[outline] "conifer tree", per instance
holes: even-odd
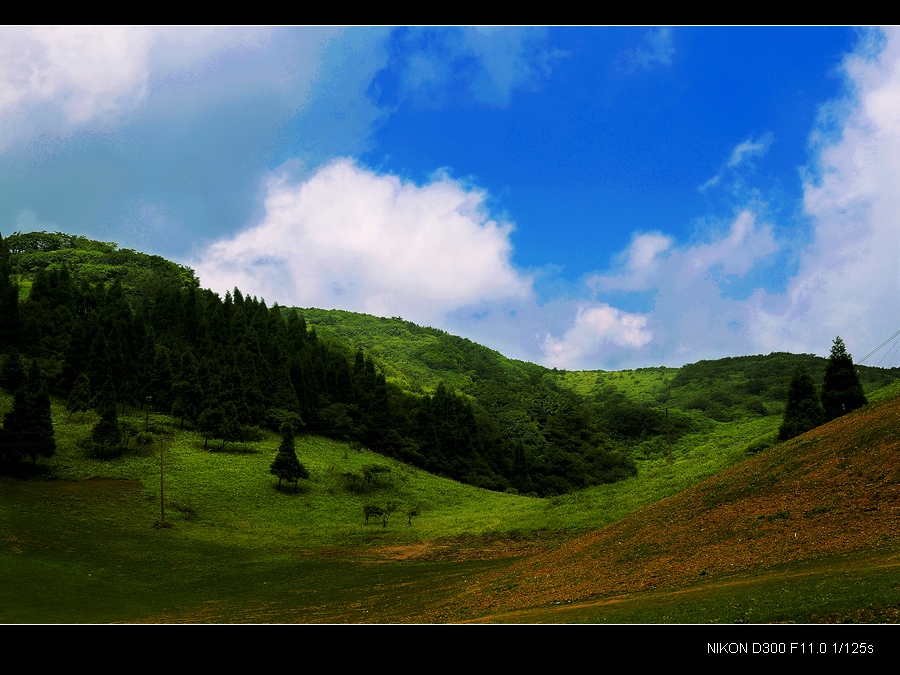
[[[30,409],[29,413],[30,421],[29,435],[26,454],[31,458],[32,464],[35,464],[38,456],[49,458],[55,453],[56,446],[51,414],[51,406],[48,388],[42,379],[37,361],[33,360],[30,369],[27,383]]]
[[[39,367],[36,360],[32,360],[27,379],[15,392],[12,410],[4,416],[3,434],[0,438],[1,452],[7,459],[14,460],[27,455],[35,465],[37,457],[51,457],[55,452],[56,447],[52,422],[49,393],[41,377]]]
[[[91,394],[90,393],[90,382],[86,374],[83,372],[78,375],[66,402],[66,408],[70,411],[66,421],[67,425],[73,412],[81,412],[83,417],[85,412],[90,409]]]
[[[240,441],[242,434],[242,427],[238,419],[238,410],[233,401],[226,401],[221,407],[221,418],[220,425],[216,433],[217,437],[222,438],[222,444],[219,449],[224,449],[227,443]]]
[[[270,467],[270,473],[278,478],[277,488],[280,492],[281,480],[294,481],[296,493],[299,478],[305,479],[309,477],[308,471],[299,461],[296,455],[293,429],[290,424],[284,423],[281,428],[282,439],[276,456]]]
[[[824,416],[814,383],[806,367],[801,361],[795,367],[788,391],[788,398],[783,421],[779,431],[779,440],[787,440],[806,432],[824,423]]]
[[[25,452],[25,445],[27,441],[27,431],[29,423],[28,412],[30,408],[26,388],[23,384],[15,391],[12,409],[4,415],[2,433],[0,433],[0,458],[6,461],[18,461]]]
[[[7,244],[0,235],[0,349],[18,344],[20,335],[20,321],[18,299],[18,284],[11,281],[9,249]]]
[[[202,431],[204,436],[204,449],[209,449],[209,439],[217,437],[223,419],[222,408],[215,403],[211,403],[201,411],[198,421],[198,425]]]
[[[834,339],[824,377],[821,399],[825,417],[825,421],[830,421],[862,406],[867,403],[859,377],[854,367],[851,355],[847,351],[843,340],[839,336]]]
[[[21,360],[21,355],[14,346],[9,352],[3,367],[0,371],[0,385],[10,391],[15,392],[26,381],[26,373]]]
[[[115,392],[111,381],[107,380],[97,397],[97,410],[101,418],[94,426],[91,433],[91,443],[94,453],[102,457],[112,454],[116,454],[120,450],[123,438],[115,407]]]
[[[199,363],[190,351],[183,355],[182,365],[174,382],[173,387],[174,398],[173,409],[173,414],[182,418],[181,425],[183,427],[185,416],[197,425],[202,410],[203,396],[203,391],[200,385]]]

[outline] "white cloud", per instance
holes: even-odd
[[[597,360],[600,350],[611,345],[631,350],[642,347],[652,340],[652,332],[647,329],[647,316],[624,312],[605,304],[579,306],[574,323],[560,339],[548,334],[543,345],[545,365],[563,368],[576,368],[585,367],[585,363]]]
[[[591,300],[553,300],[539,307],[532,296],[488,304],[484,316],[472,317],[470,312],[458,311],[447,327],[496,348],[513,357],[533,360],[548,366],[572,369],[620,368],[653,365],[678,366],[690,361],[746,353],[754,334],[756,316],[763,294],[755,289],[755,273],[772,265],[781,250],[768,223],[760,223],[752,211],[741,211],[720,231],[712,231],[699,241],[680,245],[671,237],[658,232],[637,233],[612,269],[585,279],[595,298]],[[637,307],[651,306],[649,310],[628,306],[638,299]]]
[[[558,50],[548,50],[544,45],[546,29],[535,27],[418,27],[402,29],[394,34],[391,41],[392,54],[390,64],[379,81],[379,93],[385,96],[383,104],[396,105],[403,101],[418,107],[441,107],[449,101],[464,102],[474,101],[493,106],[507,106],[515,90],[535,90],[548,77],[553,61],[565,55]]]
[[[119,106],[136,103],[146,94],[147,56],[152,39],[152,29],[143,27],[40,26],[29,28],[3,28],[0,45],[0,113],[9,113],[19,108],[53,101],[70,122],[82,122]]]
[[[302,183],[276,177],[269,183],[262,222],[209,247],[195,266],[202,283],[222,293],[236,285],[244,292],[288,305],[339,308],[384,316],[399,315],[419,323],[440,326],[447,313],[465,305],[502,298],[522,298],[530,293],[531,281],[511,266],[510,225],[491,220],[484,205],[485,194],[442,175],[424,187],[362,169],[350,160],[338,160],[326,165]]]
[[[834,336],[840,334],[857,356],[868,351],[897,329],[900,285],[900,30],[893,28],[884,32],[883,49],[874,53],[866,41],[845,63],[845,71],[853,92],[851,99],[831,106],[812,139],[815,158],[804,186],[804,211],[812,218],[814,239],[801,256],[798,274],[790,281],[785,299],[765,298],[774,306],[760,307],[755,334],[756,343],[764,348],[792,348],[826,354]],[[834,110],[840,111],[836,127]]]
[[[723,232],[691,244],[678,244],[662,233],[637,233],[615,267],[586,280],[601,301],[610,294],[636,294],[652,305],[640,327],[654,338],[639,349],[611,342],[601,349],[575,332],[574,344],[588,347],[570,352],[580,367],[597,367],[618,360],[632,363],[678,365],[698,359],[774,351],[812,352],[826,355],[835,336],[840,335],[859,358],[897,330],[900,286],[900,29],[874,32],[845,63],[849,97],[827,104],[811,137],[812,162],[804,177],[803,219],[811,226],[812,238],[787,269],[788,242],[776,242],[771,225],[760,223],[752,208],[741,211]],[[764,153],[772,140],[768,135],[736,145],[713,184],[729,171]],[[784,292],[764,288],[765,280],[778,270],[787,276]]]
[[[757,226],[754,214],[744,210],[734,219],[726,233],[712,237],[710,241],[676,248],[672,239],[659,233],[636,234],[623,257],[624,266],[612,274],[596,275],[588,279],[587,284],[598,291],[644,291],[651,290],[664,291],[666,287],[689,288],[698,283],[717,282],[724,275],[744,275],[758,262],[777,250],[770,225]]]
[[[762,156],[766,153],[771,145],[773,137],[770,131],[756,140],[749,138],[736,146],[733,150],[727,163],[727,167],[735,167],[745,162],[748,158]]]
[[[646,290],[652,278],[657,273],[660,256],[672,247],[674,242],[672,238],[660,233],[639,233],[634,235],[628,249],[618,258],[624,262],[622,271],[612,276],[592,276],[587,280],[587,284],[596,290]]]
[[[756,139],[748,138],[734,147],[728,159],[717,174],[698,187],[698,192],[704,192],[722,181],[727,172],[733,174],[735,170],[748,164],[753,158],[762,157],[767,153],[773,141],[773,134],[769,132]]]
[[[464,33],[464,42],[480,62],[481,66],[472,88],[477,101],[495,105],[508,105],[512,92],[517,89],[533,89],[549,75],[552,61],[563,56],[559,51],[549,52],[542,48],[545,30],[535,28],[528,29],[504,27],[480,27]]]
[[[616,317],[623,323],[619,340],[607,340],[605,346],[579,337],[589,324],[575,333],[577,349],[573,350],[571,362],[585,368],[603,367],[607,364],[680,365],[686,362],[745,352],[757,308],[753,298],[740,300],[733,297],[735,288],[746,286],[748,275],[759,266],[770,264],[772,255],[780,250],[769,224],[759,224],[753,212],[741,211],[723,232],[707,234],[706,240],[679,246],[671,237],[658,233],[638,233],[620,258],[620,266],[585,280],[598,297],[624,292],[638,295],[652,304],[652,310],[639,314],[630,314],[622,310],[607,312],[607,320]],[[546,347],[556,346],[551,340]]]
[[[17,135],[44,131],[65,132],[96,120],[108,120],[142,105],[148,97],[154,64],[160,75],[184,70],[202,63],[212,55],[224,49],[251,44],[264,33],[258,29],[158,28],[146,26],[36,26],[0,28],[0,145],[5,145]],[[154,55],[155,46],[161,47]]]
[[[624,54],[624,59],[627,64],[627,70],[634,71],[638,69],[649,70],[657,65],[670,66],[674,50],[671,28],[662,27],[645,33],[641,46]]]

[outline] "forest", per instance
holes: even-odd
[[[535,496],[552,496],[636,475],[635,458],[664,456],[679,437],[723,423],[784,413],[791,373],[801,361],[820,382],[827,360],[809,355],[775,354],[697,362],[678,369],[644,369],[641,387],[629,388],[634,372],[567,372],[512,360],[469,340],[408,322],[332,310],[286,308],[244,295],[238,288],[221,296],[201,287],[192,269],[161,258],[66,233],[14,233],[0,242],[0,385],[17,396],[0,435],[4,460],[37,459],[53,453],[53,433],[49,418],[49,395],[65,400],[70,415],[93,410],[101,417],[83,448],[100,459],[115,456],[142,441],[142,431],[116,419],[129,408],[174,416],[180,427],[201,431],[208,451],[258,441],[263,429],[324,436],[353,443],[433,473],[486,489]],[[866,390],[892,382],[900,369],[858,367]]]
[[[431,392],[412,393],[390,383],[369,355],[335,338],[321,339],[296,309],[265,305],[265,300],[244,296],[238,288],[222,297],[200,286],[192,270],[161,258],[72,235],[42,232],[11,235],[0,241],[0,315],[2,319],[0,385],[32,398],[49,394],[64,399],[71,414],[94,410],[102,417],[84,447],[99,458],[113,456],[139,441],[137,429],[121,429],[115,411],[130,408],[172,414],[184,425],[203,431],[210,449],[258,440],[261,428],[279,430],[285,422],[298,432],[347,440],[434,473],[491,490],[549,496],[634,475],[636,467],[626,451],[603,429],[596,402],[543,381],[539,366],[515,381],[486,380],[476,395],[466,395],[439,381]],[[37,434],[53,435],[38,419],[25,419],[21,410],[38,408],[22,399],[4,423],[2,447],[5,459],[45,456],[53,450],[51,440],[36,444]]]
[[[403,320],[334,310],[272,306],[235,288],[223,297],[201,287],[190,268],[111,244],[60,233],[16,233],[0,240],[0,478],[4,575],[23,581],[3,587],[2,602],[6,622],[440,622],[460,620],[658,622],[897,621],[895,509],[900,481],[895,436],[900,369],[853,364],[848,346],[836,337],[830,357],[776,353],[620,371],[565,371],[513,360],[469,340]],[[538,614],[502,614],[518,607],[534,607]]]

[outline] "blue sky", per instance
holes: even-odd
[[[647,27],[446,27],[4,28],[0,34],[0,232],[48,229],[79,233],[174,259],[195,267],[202,283],[221,293],[233,287],[281,305],[331,307],[404,318],[469,337],[513,357],[565,368],[611,369],[682,364],[702,359],[785,350],[825,354],[838,334],[858,359],[900,328],[900,34],[896,29]]]

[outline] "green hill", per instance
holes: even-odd
[[[881,517],[896,509],[892,458],[900,369],[858,368],[871,405],[786,444],[775,444],[791,369],[802,359],[819,382],[826,362],[810,355],[770,354],[630,371],[559,371],[517,361],[465,339],[403,321],[336,311],[271,307],[236,290],[223,298],[199,288],[192,271],[159,258],[61,233],[12,235],[0,243],[0,313],[0,420],[15,409],[25,372],[37,373],[50,393],[55,453],[30,459],[27,430],[0,436],[0,576],[21,581],[0,588],[0,622],[375,622],[479,619],[495,621],[795,621],[852,619],[887,620],[898,602],[871,560],[894,573],[895,542]],[[287,420],[297,429],[297,455],[311,476],[279,491],[269,470],[281,440],[277,430]],[[748,612],[745,591],[767,596],[795,570],[829,589],[819,602],[793,595],[788,603]],[[829,548],[815,548],[813,541],[864,527],[868,533]],[[851,592],[838,590],[837,568],[868,574]],[[787,526],[810,529],[796,547],[782,547]],[[516,584],[516,577],[558,568],[546,583]],[[608,569],[602,589],[594,583],[600,561]],[[582,605],[583,613],[562,613],[556,603]],[[164,458],[165,498],[160,502],[160,456]],[[679,609],[672,590],[694,598]],[[91,383],[88,394],[75,396],[82,377]],[[620,613],[599,610],[612,600]],[[769,533],[779,546],[764,550]]]
[[[431,615],[441,620],[482,617],[492,621],[608,621],[637,620],[682,622],[897,621],[900,616],[900,589],[896,586],[900,548],[896,522],[900,501],[900,437],[897,433],[900,399],[895,386],[893,395],[764,452],[671,497],[647,507],[611,525],[576,538],[555,551],[533,557],[485,577]]]
[[[88,433],[96,413],[65,423],[66,410],[53,404],[59,450],[30,481],[0,476],[0,574],[18,583],[0,586],[0,619],[4,622],[417,622],[469,620],[543,622],[583,621],[642,622],[896,621],[898,544],[895,525],[900,480],[896,426],[900,395],[896,386],[882,400],[792,441],[749,456],[742,449],[747,437],[728,437],[725,424],[706,444],[677,452],[675,461],[641,460],[636,478],[549,499],[528,498],[467,487],[336,441],[313,437],[298,439],[298,455],[312,474],[298,492],[277,490],[269,469],[279,438],[270,434],[250,448],[208,452],[199,433],[179,430],[177,421],[155,414],[150,420],[170,430],[152,444],[103,462],[85,455],[76,440]],[[391,469],[367,491],[352,492],[346,476],[377,463]],[[363,519],[364,504],[398,503],[386,527]],[[159,451],[164,450],[167,529],[152,527],[159,518]],[[123,417],[138,426],[144,417],[136,411]]]
[[[399,318],[381,318],[370,315],[339,310],[299,309],[309,325],[315,328],[320,335],[348,345],[353,349],[361,348],[381,367],[388,381],[407,391],[419,393],[435,390],[439,382],[458,391],[469,392],[480,381],[526,384],[539,381],[541,377],[551,371],[538,365],[509,359],[497,352],[481,345],[438,329],[420,326]]]
[[[701,361],[678,368],[652,367],[620,371],[561,371],[507,358],[498,352],[438,329],[422,327],[399,318],[383,318],[340,310],[300,309],[309,325],[315,327],[319,334],[366,351],[383,370],[388,380],[409,391],[432,391],[440,381],[460,391],[474,394],[480,381],[520,384],[543,382],[571,390],[582,396],[600,401],[620,393],[635,403],[698,411],[711,419],[730,421],[751,414],[782,414],[789,382],[795,365],[800,359],[806,363],[814,379],[821,382],[828,359],[809,354],[772,353],[768,355],[743,356]],[[856,365],[865,392],[874,391],[900,378],[900,367],[884,368]]]

